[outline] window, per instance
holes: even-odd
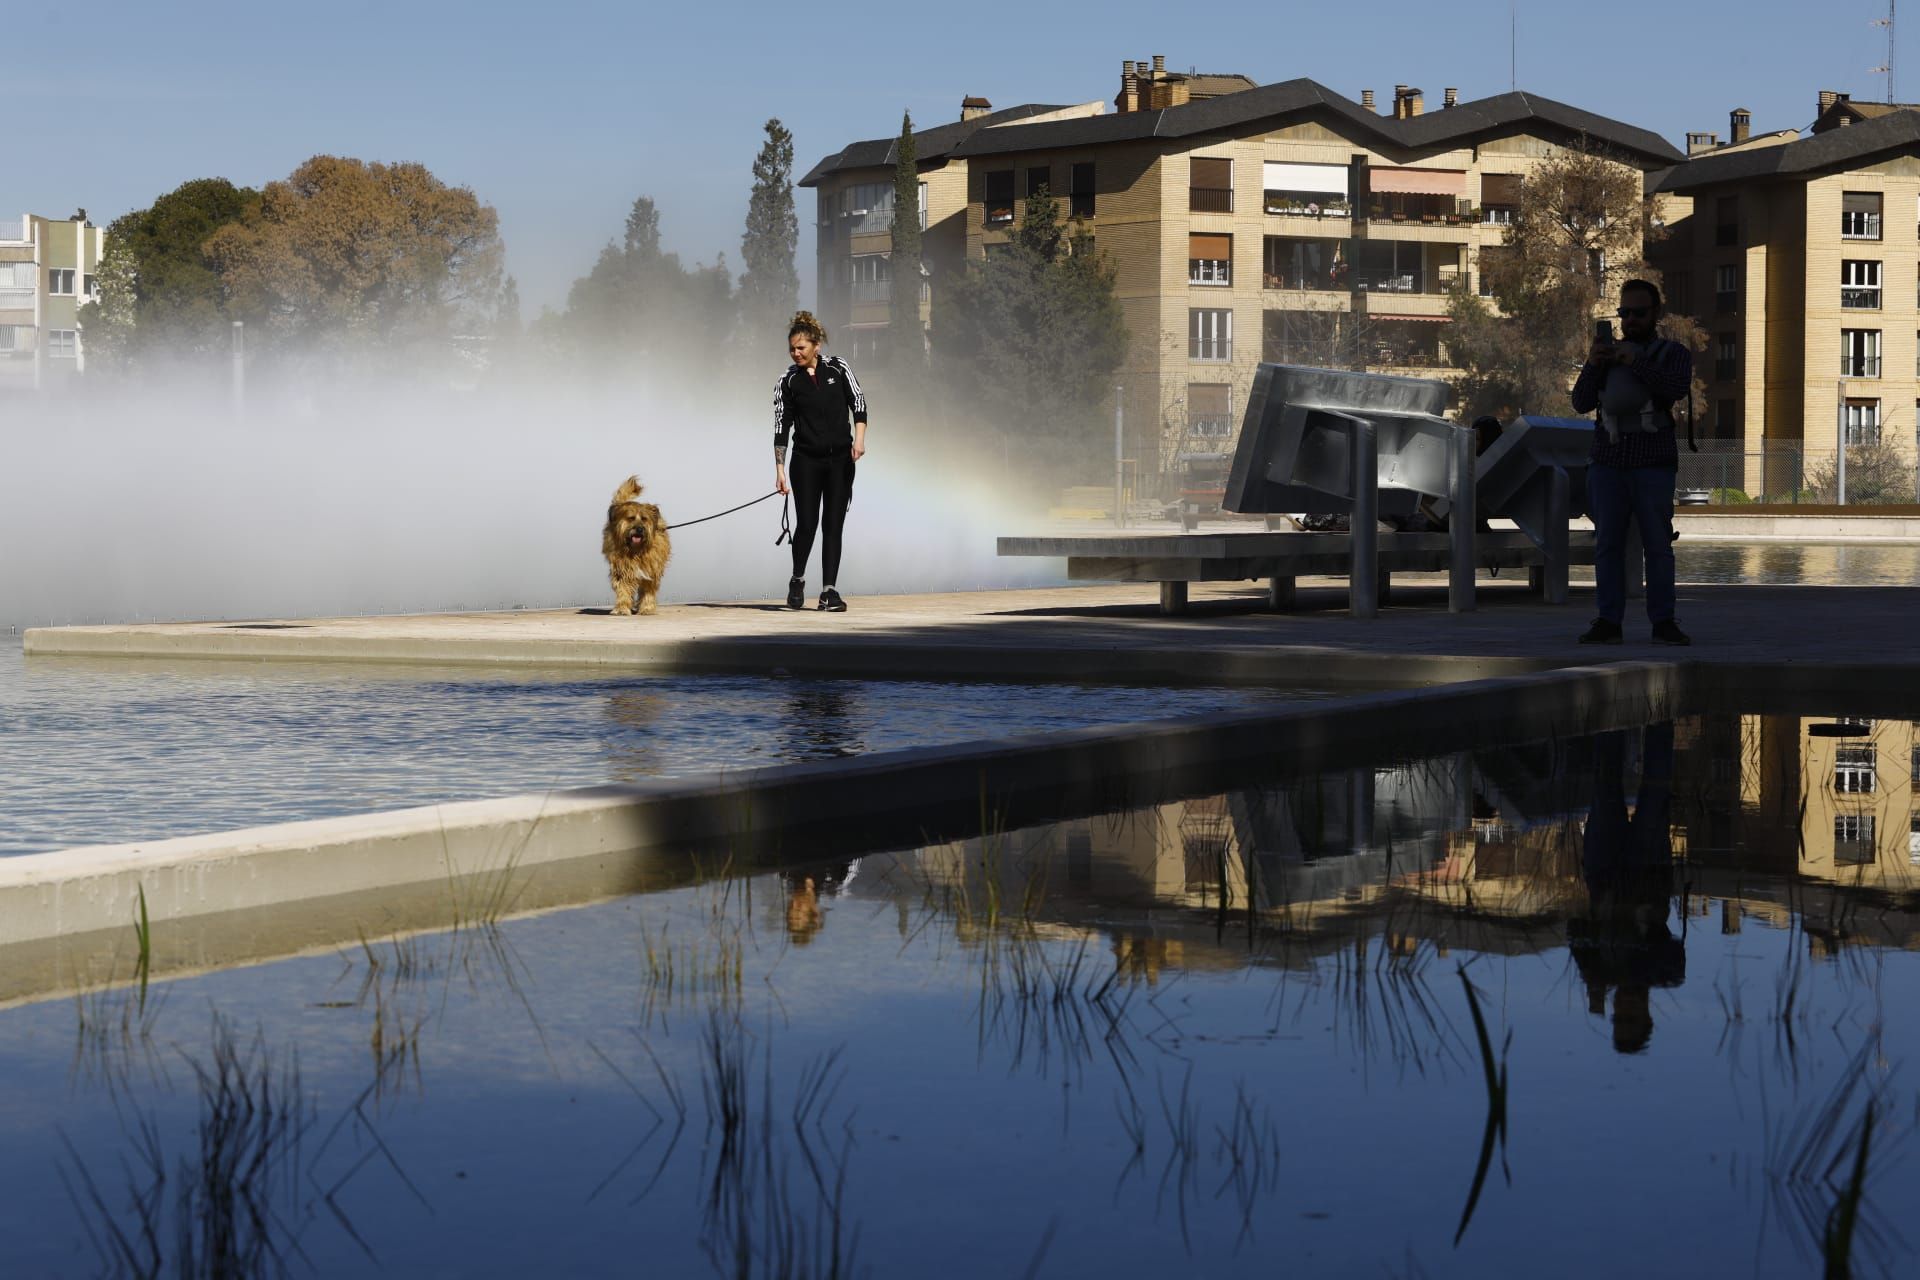
[[[1043,192],[1051,194],[1050,166],[1046,165],[1030,166],[1025,171],[1025,185],[1024,194],[1029,197]]]
[[[52,358],[73,358],[77,357],[78,337],[76,330],[48,330],[48,355]]]
[[[1664,282],[1666,287],[1665,310],[1681,314],[1692,314],[1690,280],[1688,272],[1668,272]]]
[[[20,347],[19,337],[20,327],[11,325],[0,325],[0,352],[12,352]]]
[[[1194,157],[1190,161],[1190,183],[1189,210],[1195,212],[1232,212],[1231,159]]]
[[[1716,308],[1721,311],[1731,311],[1736,309],[1738,304],[1738,266],[1733,264],[1725,264],[1715,267],[1715,280]]]
[[[894,201],[894,190],[891,182],[855,184],[842,192],[842,220],[849,234],[872,234],[891,230]]]
[[[1718,198],[1715,242],[1717,246],[1734,246],[1739,244],[1738,222],[1739,204],[1737,195]]]
[[[1876,330],[1842,329],[1842,376],[1875,379],[1881,375],[1881,332]]]
[[[91,275],[83,275],[81,286],[83,296],[93,299],[97,299],[98,291],[95,277]]]
[[[1232,311],[1228,309],[1189,309],[1189,357],[1194,360],[1215,361],[1227,361],[1231,359],[1232,330]]]
[[[1843,197],[1842,224],[1842,238],[1876,240],[1882,239],[1882,194],[1877,192],[1844,192]]]
[[[1216,286],[1230,286],[1232,282],[1232,239],[1230,235],[1191,233],[1189,237],[1189,283],[1193,285]]]
[[[921,181],[918,185],[917,199],[918,203],[918,221],[920,230],[925,231],[927,227],[928,213],[928,184]]]
[[[1841,305],[1843,309],[1879,309],[1881,305],[1881,262],[1872,260],[1842,260]]]
[[[1014,219],[1014,171],[1009,169],[985,172],[984,179],[985,222],[988,227],[1009,225]]]
[[[1726,380],[1736,378],[1739,372],[1738,337],[1737,333],[1722,333],[1717,336],[1715,346],[1715,379]]]
[[[1845,813],[1834,816],[1834,856],[1837,863],[1856,865],[1873,861],[1875,840],[1875,815],[1867,813]]]
[[[1844,415],[1846,443],[1850,446],[1877,444],[1880,439],[1880,401],[1876,399],[1848,399],[1845,403]]]
[[[1293,163],[1266,161],[1262,165],[1264,210],[1270,214],[1286,214],[1319,218],[1351,216],[1349,189],[1352,177],[1347,166],[1321,163]]]
[[[850,264],[851,301],[855,304],[887,302],[890,298],[890,262],[887,256],[878,254],[865,254],[852,257]]]
[[[1716,403],[1716,433],[1724,438],[1737,439],[1743,435],[1737,399],[1722,399]]]
[[[1920,865],[1920,810],[1910,814],[1908,851],[1910,865]]]
[[[1074,163],[1070,169],[1069,206],[1069,216],[1076,218],[1089,218],[1095,215],[1095,166],[1093,162]]]
[[[48,290],[50,294],[60,296],[69,296],[74,294],[75,271],[71,269],[50,268],[48,272]]]
[[[1871,745],[1840,745],[1835,752],[1834,785],[1837,792],[1852,794],[1870,794],[1876,790],[1876,748]]]
[[[1514,209],[1510,206],[1502,206],[1488,205],[1483,208],[1484,222],[1488,224],[1503,225],[1510,225],[1513,219]]]
[[[1231,389],[1229,384],[1207,383],[1195,383],[1188,386],[1188,431],[1191,436],[1218,438],[1229,436],[1232,432]]]

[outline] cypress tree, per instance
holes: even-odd
[[[921,242],[919,183],[910,112],[903,114],[903,122],[896,148],[890,265],[891,280],[888,351],[890,363],[903,370],[924,364],[925,348],[920,312]]]
[[[798,233],[791,178],[794,150],[792,136],[776,117],[765,124],[766,138],[753,164],[754,180],[742,243],[743,271],[739,279],[738,294],[744,341],[753,346],[769,345],[780,342],[787,322],[799,303],[799,282],[795,261]]]

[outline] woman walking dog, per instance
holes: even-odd
[[[836,588],[844,521],[851,498],[856,462],[864,455],[868,405],[857,379],[843,358],[820,356],[829,335],[809,311],[796,312],[789,329],[789,353],[793,362],[777,383],[774,399],[776,490],[793,495],[798,518],[792,541],[793,572],[785,602],[791,610],[804,607],[806,566],[816,533],[824,522],[821,589],[817,609],[841,613],[848,607]]]

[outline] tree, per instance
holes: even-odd
[[[922,247],[918,170],[910,113],[905,113],[896,149],[890,264],[889,361],[899,368],[911,369],[925,364],[925,345],[920,310]]]
[[[133,362],[143,353],[164,348],[170,357],[196,353],[218,353],[227,350],[229,318],[221,276],[204,251],[208,240],[222,228],[240,222],[260,202],[260,193],[219,178],[193,180],[156,199],[149,208],[133,211],[114,221],[107,230],[104,255],[95,276],[99,299],[83,308],[81,320],[87,332],[90,358],[109,365]]]
[[[1481,251],[1482,283],[1499,310],[1457,285],[1450,304],[1449,352],[1466,374],[1460,385],[1461,416],[1571,413],[1569,394],[1574,375],[1592,338],[1592,320],[1610,305],[1623,281],[1637,277],[1658,280],[1645,258],[1647,236],[1654,223],[1655,202],[1644,197],[1642,174],[1584,137],[1541,163],[1526,177],[1502,246]]]
[[[739,281],[738,307],[743,340],[753,346],[774,341],[769,335],[783,330],[799,303],[799,283],[795,260],[799,232],[791,178],[794,150],[791,135],[776,117],[765,123],[766,138],[752,166],[754,179],[742,242],[743,271]]]
[[[286,180],[270,183],[246,215],[212,235],[205,251],[219,273],[230,312],[257,325],[271,340],[301,339],[329,346],[390,349],[408,341],[442,341],[456,332],[482,332],[498,305],[504,255],[495,211],[466,188],[450,187],[418,163],[387,164],[321,154],[300,165]]]
[[[1860,444],[1849,444],[1846,449],[1846,502],[1851,505],[1907,504],[1916,500],[1916,466],[1888,441],[1882,439]],[[1810,468],[1806,483],[1815,501],[1834,504],[1839,498],[1839,470],[1836,457],[1828,456]]]
[[[1042,190],[1028,196],[1020,224],[1006,250],[935,282],[933,350],[960,403],[976,409],[1004,432],[1016,435],[1035,462],[1076,462],[1104,442],[1102,405],[1126,350],[1127,332],[1114,287],[1115,273],[1096,258],[1092,238],[1080,229],[1070,235],[1059,221],[1057,203]]]
[[[636,359],[709,360],[724,346],[734,323],[735,300],[730,272],[723,257],[710,266],[683,267],[677,255],[662,250],[659,211],[651,197],[637,197],[626,220],[621,243],[607,243],[589,274],[576,280],[569,291],[566,313],[544,328],[565,350],[608,368]]]

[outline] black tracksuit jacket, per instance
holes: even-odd
[[[867,422],[867,401],[855,375],[844,360],[835,356],[819,359],[814,377],[797,364],[790,366],[777,382],[774,399],[775,450],[785,450],[790,440],[795,452],[820,456],[850,447],[852,440],[849,413],[855,423]]]

